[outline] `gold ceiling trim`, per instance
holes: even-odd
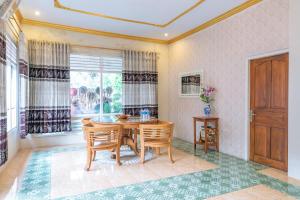
[[[216,24],[238,13],[256,4],[263,1],[261,0],[249,0],[244,3],[222,14],[204,23],[186,32],[174,38],[169,40],[168,43],[169,44],[176,42],[189,36],[193,34],[203,30]]]
[[[23,19],[23,17],[19,9],[17,9],[15,13],[15,15],[20,25],[22,23]]]
[[[18,15],[22,17],[18,17],[22,22],[24,24],[32,25],[37,26],[41,26],[65,30],[77,32],[90,34],[110,37],[141,41],[145,42],[149,42],[163,44],[170,44],[176,42],[185,38],[193,34],[203,30],[212,26],[238,13],[246,9],[263,1],[264,0],[249,0],[244,3],[232,9],[217,17],[212,19],[207,22],[196,27],[174,38],[169,40],[165,40],[150,38],[127,35],[102,31],[96,30],[85,29],[77,27],[63,25],[45,22],[37,21],[36,20],[24,19],[23,18],[21,13],[17,14]]]
[[[90,34],[104,36],[116,38],[120,38],[124,39],[135,40],[141,41],[148,42],[163,44],[167,44],[168,41],[167,40],[163,40],[151,38],[136,36],[122,34],[114,33],[103,31],[87,29],[71,26],[64,25],[51,23],[47,22],[38,21],[29,19],[23,19],[23,24],[38,26],[40,26],[52,28],[64,30],[76,32]]]
[[[206,0],[199,0],[193,5],[183,12],[178,15],[174,18],[167,22],[163,24],[157,24],[149,22],[143,21],[134,20],[130,19],[123,18],[111,16],[100,13],[96,13],[82,10],[72,8],[64,6],[59,0],[54,0],[54,6],[57,8],[66,10],[79,13],[93,16],[100,17],[108,19],[126,22],[134,23],[139,24],[152,26],[162,28],[164,28],[168,26],[176,21],[180,18],[187,14],[194,9],[203,3]]]

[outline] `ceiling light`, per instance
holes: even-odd
[[[35,11],[35,15],[38,16],[40,15],[40,12],[39,11]]]
[[[168,33],[164,33],[164,36],[167,37],[168,37]]]

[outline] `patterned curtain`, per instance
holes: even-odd
[[[5,28],[5,24],[3,20],[0,20],[0,166],[4,164],[7,160],[7,117],[6,98],[6,45]]]
[[[29,76],[28,57],[27,46],[27,42],[25,38],[25,35],[21,32],[19,36],[19,88],[19,111],[20,137],[23,138],[28,134],[28,125],[29,105]]]
[[[151,116],[158,117],[157,89],[157,85],[158,81],[157,76],[157,54],[152,52],[142,52],[127,50],[123,51],[123,69],[122,73],[123,93],[123,113],[138,116],[142,108],[150,109]]]
[[[29,105],[28,128],[28,133],[33,134],[67,132],[71,131],[70,99],[69,93],[70,85],[70,64],[69,60],[70,52],[70,47],[68,44],[56,43],[41,41],[29,41],[28,47],[29,61]]]

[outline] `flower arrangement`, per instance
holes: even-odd
[[[215,92],[215,88],[211,87],[203,87],[202,89],[201,87],[200,100],[203,102],[207,104],[210,104],[213,100],[214,102],[214,98],[213,97]]]

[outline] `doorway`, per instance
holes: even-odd
[[[288,166],[288,64],[288,53],[258,59],[250,60],[250,160],[286,171]]]

